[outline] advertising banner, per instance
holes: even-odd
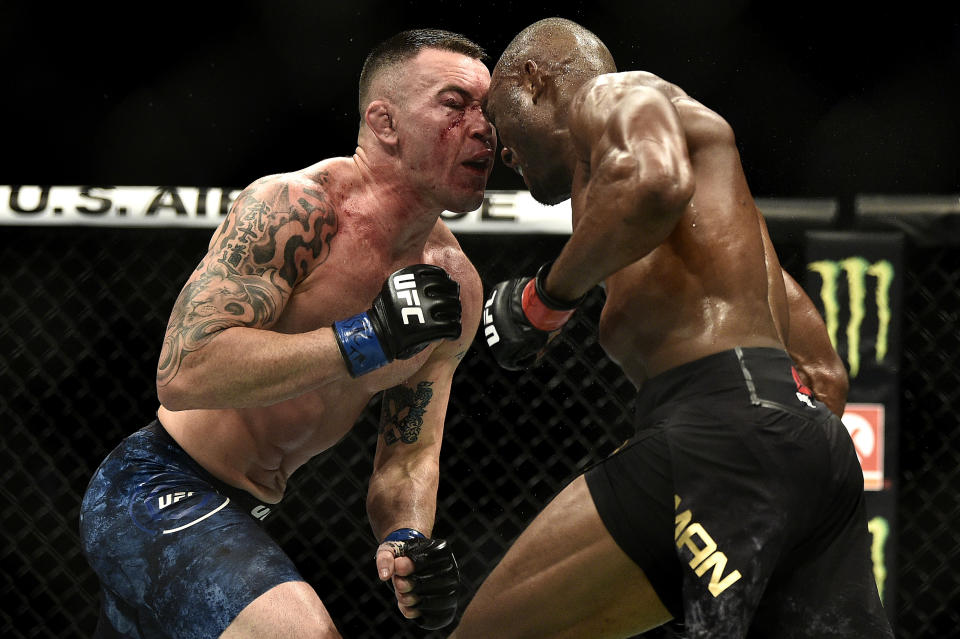
[[[806,234],[806,268],[805,289],[822,314],[831,340],[849,372],[850,390],[843,420],[854,442],[864,475],[869,527],[873,537],[872,558],[879,592],[890,617],[894,618],[896,585],[896,524],[897,456],[898,452],[903,265],[903,237],[900,233],[838,232],[811,231]]]

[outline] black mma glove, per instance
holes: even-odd
[[[551,333],[562,327],[586,296],[569,303],[557,300],[547,295],[543,287],[552,262],[541,265],[535,278],[525,277],[501,282],[495,286],[485,305],[483,317],[486,341],[499,365],[507,370],[522,370],[534,364],[539,353],[547,343]]]
[[[461,331],[461,307],[458,284],[442,268],[425,263],[401,268],[388,277],[370,309],[348,319],[335,322],[333,326],[339,348],[351,375],[356,377],[381,367],[396,359],[408,359],[424,349],[432,341],[458,338]]]
[[[460,582],[459,570],[455,557],[444,539],[427,539],[418,532],[411,529],[401,529],[387,536],[385,541],[392,542],[395,557],[406,556],[414,563],[414,573],[403,578],[412,582],[413,586],[410,592],[418,597],[418,602],[410,608],[420,611],[420,615],[411,619],[424,629],[432,630],[442,628],[451,623],[456,616]]]

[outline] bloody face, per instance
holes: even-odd
[[[490,74],[481,61],[459,53],[436,49],[425,49],[407,64],[402,81],[402,96],[396,109],[394,125],[398,133],[400,159],[414,183],[427,199],[450,211],[463,213],[480,207],[488,178],[493,167],[493,158],[496,147],[496,132],[481,109],[489,88]]]

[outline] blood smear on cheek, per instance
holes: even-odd
[[[445,129],[441,132],[440,137],[442,139],[446,137],[449,133],[451,131],[455,128],[462,126],[465,116],[465,112],[461,111],[457,116],[455,120]]]

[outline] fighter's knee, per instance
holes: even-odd
[[[221,635],[221,639],[242,639],[267,636],[288,637],[292,639],[342,639],[325,607],[312,587],[304,582],[287,582],[274,587],[253,601],[243,610]]]

